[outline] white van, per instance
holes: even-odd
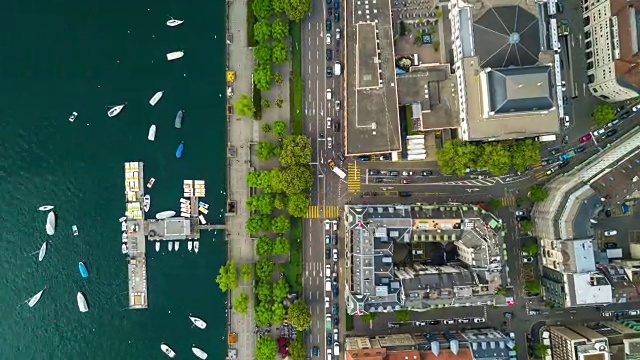
[[[326,279],[325,286],[325,291],[330,292],[332,291],[332,286],[331,281],[330,279]]]
[[[339,356],[339,344],[340,343],[336,342],[334,344],[334,354],[335,356]]]
[[[325,274],[325,275],[327,278],[331,277],[331,267],[330,265],[326,265]]]
[[[336,61],[334,65],[334,75],[336,76],[340,76],[341,74],[341,63],[338,61]]]
[[[327,89],[326,94],[326,99],[328,100],[332,100],[332,94],[331,89]]]

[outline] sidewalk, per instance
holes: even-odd
[[[228,146],[234,146],[236,150],[235,157],[228,157],[227,179],[228,199],[236,201],[236,215],[226,217],[228,249],[228,258],[234,260],[238,265],[255,262],[254,245],[244,225],[250,214],[245,205],[250,190],[246,185],[246,178],[250,168],[250,143],[257,139],[258,127],[252,119],[232,115],[227,117],[228,125]],[[227,32],[232,35],[232,40],[227,43],[227,62],[228,70],[234,70],[236,75],[233,85],[233,94],[228,100],[229,105],[238,98],[239,94],[251,95],[251,70],[253,66],[253,58],[251,49],[247,48],[246,27],[246,0],[227,1],[228,8],[227,15]],[[228,315],[229,331],[237,333],[238,337],[236,346],[238,359],[255,359],[255,346],[256,342],[254,312],[254,297],[252,283],[246,283],[239,278],[239,287],[231,297],[228,307],[231,307],[236,294],[245,291],[251,300],[249,304],[247,315],[238,314],[231,310]]]

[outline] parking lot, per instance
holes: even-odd
[[[611,206],[611,216],[606,218],[606,211],[602,211],[596,220],[598,224],[592,224],[594,230],[597,249],[605,249],[606,246],[621,248],[624,258],[630,258],[630,244],[636,243],[640,243],[640,213],[634,210],[632,205],[627,213],[623,213],[620,206]]]

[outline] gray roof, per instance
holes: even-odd
[[[492,69],[487,72],[489,90],[490,111],[499,114],[506,114],[516,112],[537,111],[551,109],[554,105],[552,94],[551,67],[547,66],[531,66],[520,68],[510,68]]]

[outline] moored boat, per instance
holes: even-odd
[[[78,115],[78,113],[76,112],[72,112],[72,113],[69,117],[69,121],[72,122],[74,122]]]
[[[122,243],[126,243],[128,239],[128,236],[126,232],[124,233],[122,233]]]
[[[121,225],[121,231],[126,232],[127,230],[127,224],[126,222],[122,222]]]
[[[156,103],[162,98],[164,91],[158,91],[160,92],[155,93],[151,99],[149,101],[150,105],[155,106]]]
[[[202,225],[206,225],[206,220],[203,215],[199,215],[198,217],[200,222]]]
[[[79,233],[77,225],[72,225],[72,231],[74,236],[78,236]]]
[[[184,52],[182,51],[174,51],[176,52],[171,52],[166,54],[167,60],[171,61],[174,60],[181,58],[184,56]]]
[[[208,354],[201,349],[200,349],[196,347],[192,347],[192,350],[193,352],[198,358],[203,359],[207,359],[208,355]]]
[[[176,116],[175,121],[175,128],[181,128],[182,124],[182,123],[184,112],[183,110],[179,110]]]
[[[143,199],[143,207],[145,212],[148,212],[150,207],[150,195],[145,195]]]
[[[175,19],[172,17],[169,18],[171,19],[166,22],[166,25],[170,27],[174,27],[179,25],[183,23],[185,21],[183,20]]]
[[[121,221],[121,223],[126,221],[127,217],[125,216],[124,216],[120,218],[119,221],[120,223]]]
[[[152,187],[154,184],[156,179],[154,178],[150,178],[150,179],[146,186],[149,188],[153,188]]]
[[[38,260],[38,261],[42,261],[46,253],[47,247],[47,242],[45,241],[42,245],[39,251]]]
[[[177,252],[179,249],[180,242],[179,241],[175,241],[174,244],[174,248]]]
[[[46,227],[46,233],[49,235],[54,235],[56,226],[56,222],[55,213],[51,210],[48,214],[47,218]]]
[[[195,253],[198,253],[199,249],[199,241],[194,241],[193,246]]]
[[[199,318],[191,316],[189,316],[189,318],[195,326],[201,329],[205,329],[207,325],[206,322]]]
[[[126,244],[122,244],[122,245],[121,249],[123,254],[127,254],[128,250],[128,249]]]
[[[188,241],[188,251],[191,252],[193,248],[193,243],[192,241]]]
[[[168,250],[171,251],[173,250],[173,242],[169,241],[168,244]]]
[[[160,249],[160,241],[156,241],[155,245],[155,249],[157,253]]]
[[[184,147],[184,142],[181,142],[178,147],[176,151],[176,158],[181,158],[183,153]]]
[[[150,126],[148,134],[148,139],[149,141],[153,141],[155,140],[156,130],[156,125],[154,124]]]
[[[47,287],[46,285],[42,290],[37,293],[36,294],[25,301],[28,305],[30,307],[32,307],[36,305],[36,304],[40,299],[45,289],[46,291]]]
[[[157,218],[155,219],[164,219],[169,218],[175,215],[177,213],[174,211],[162,211],[164,212],[157,213],[155,217]]]
[[[109,109],[107,113],[108,115],[108,117],[114,117],[118,115],[122,110],[125,106],[127,104],[119,104],[121,105],[114,106]]]
[[[43,205],[38,208],[39,211],[46,211],[50,210],[54,208],[54,206],[50,205]]]
[[[80,292],[78,292],[77,295],[77,301],[80,312],[86,312],[88,311],[88,307],[85,296]]]
[[[83,278],[88,278],[88,272],[85,264],[82,261],[78,263],[79,272]]]
[[[160,345],[161,349],[165,354],[171,358],[175,357],[176,354],[167,344],[163,343]]]

